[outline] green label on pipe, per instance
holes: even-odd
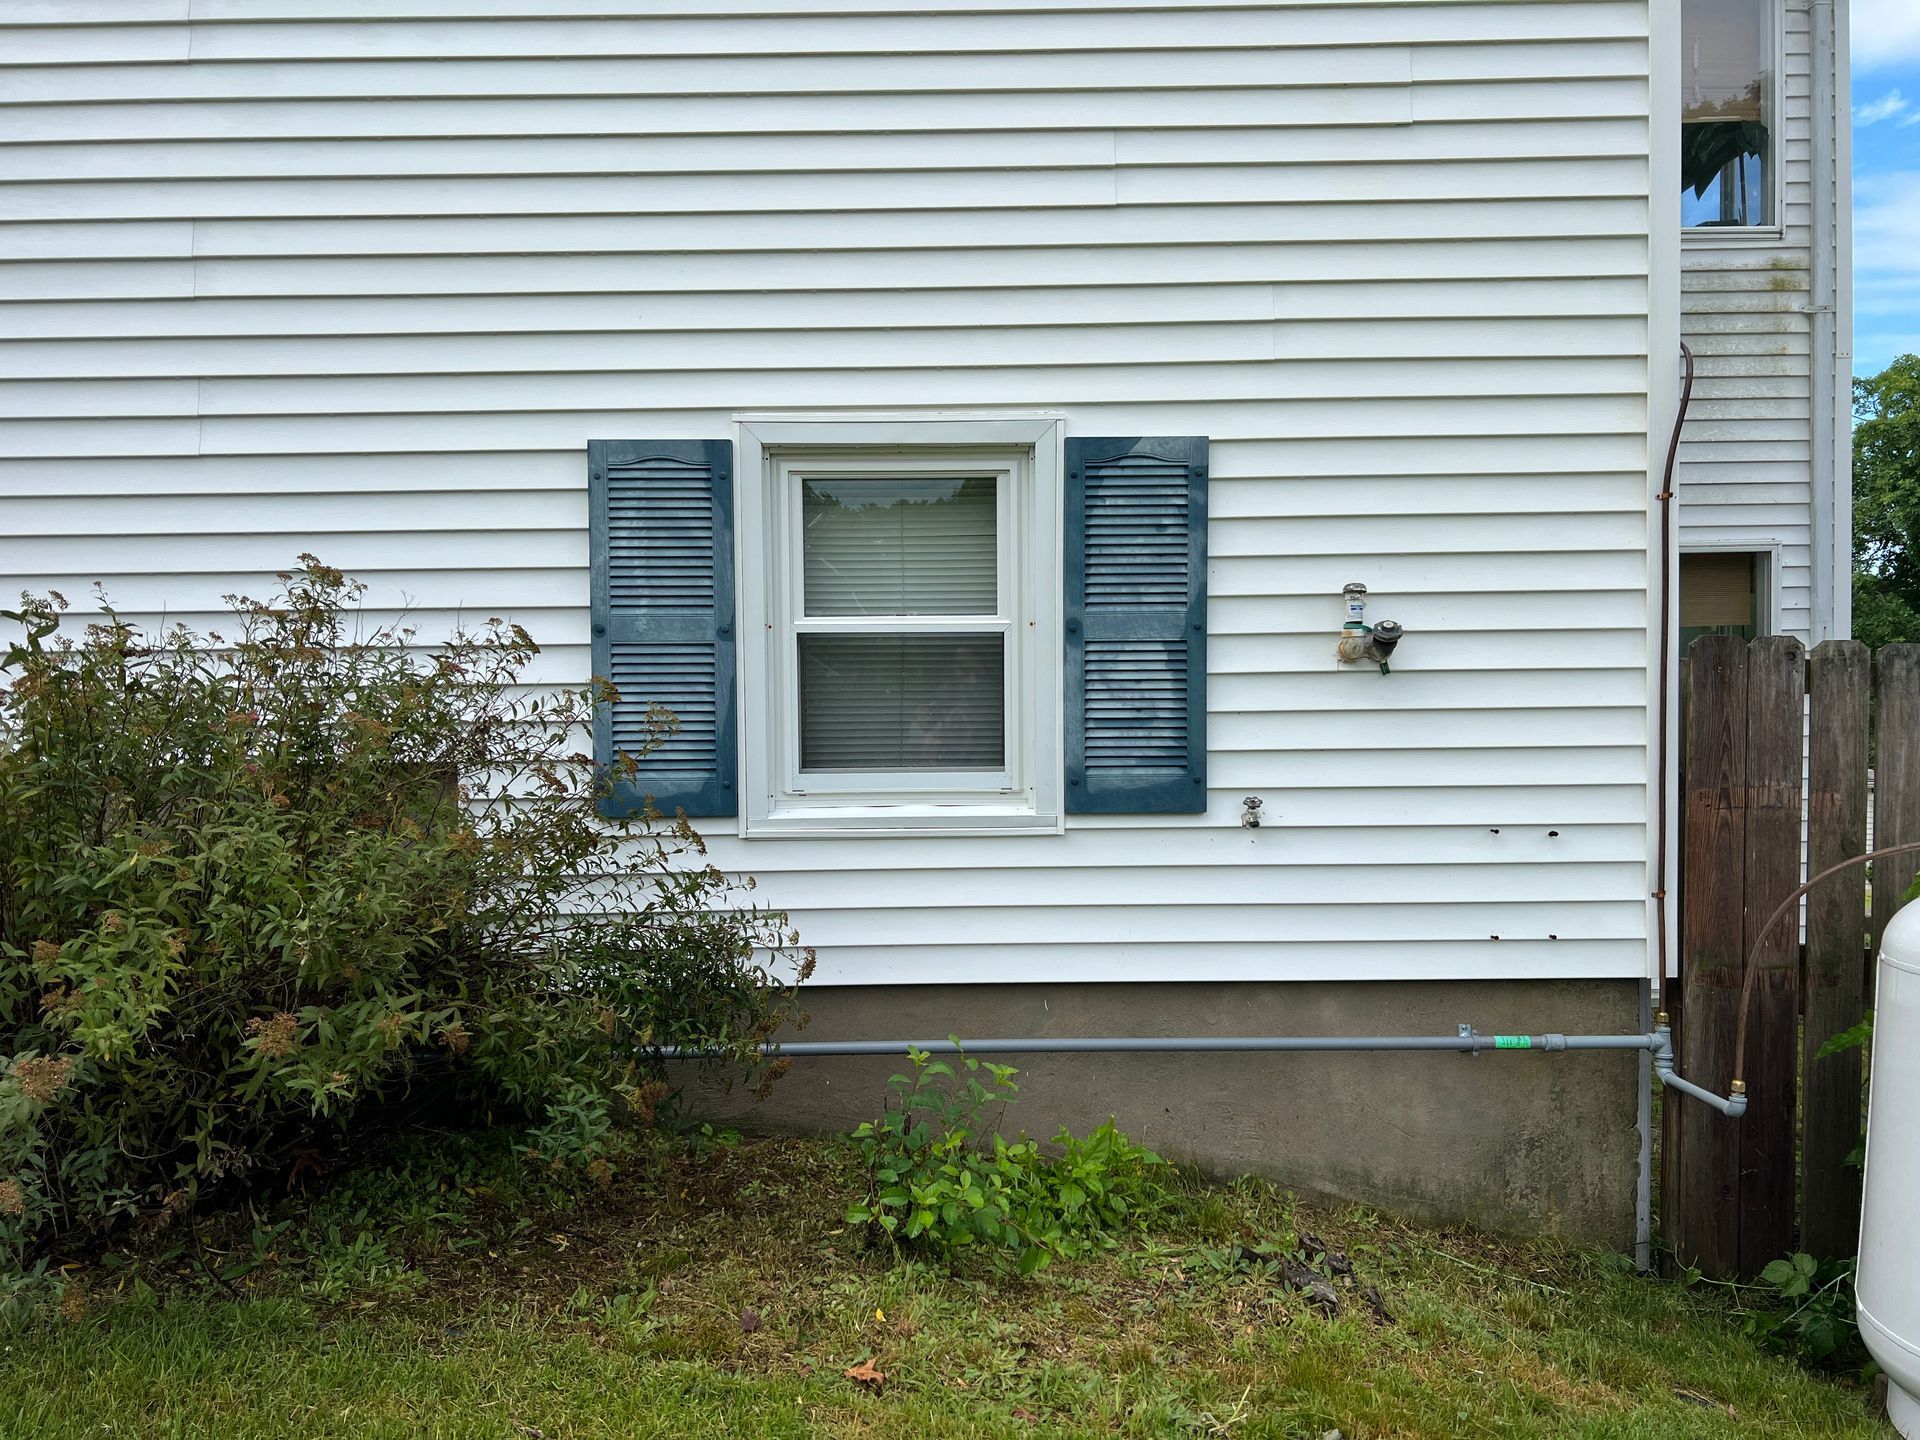
[[[1494,1039],[1496,1049],[1520,1049],[1531,1048],[1531,1037],[1526,1035],[1497,1035]]]

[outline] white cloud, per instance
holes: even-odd
[[[1910,104],[1896,87],[1879,98],[1856,107],[1853,117],[1856,126],[1867,126],[1901,115],[1910,110]]]
[[[1853,69],[1861,72],[1920,59],[1920,5],[1913,0],[1852,0],[1850,21]]]
[[[1912,238],[1920,232],[1920,170],[1868,174],[1856,178],[1855,229],[1855,368],[1858,373],[1875,373],[1900,353],[1920,352],[1920,257]]]

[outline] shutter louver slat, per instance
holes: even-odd
[[[650,802],[665,815],[726,816],[738,813],[735,792],[731,445],[730,441],[590,441],[594,667],[617,691],[617,700],[599,707],[595,721],[596,761],[607,768],[625,753],[638,763],[631,780],[618,778],[601,808],[609,815],[631,815]],[[678,727],[654,744],[648,709],[656,704],[673,713]]]
[[[1072,813],[1200,813],[1206,809],[1205,701],[1207,440],[1203,437],[1151,437],[1128,439],[1068,439],[1067,606],[1068,811]]]

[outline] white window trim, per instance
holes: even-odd
[[[1062,529],[1063,424],[1057,414],[939,412],[736,416],[735,540],[739,596],[741,836],[1061,833],[1063,756]],[[1001,774],[926,774],[877,788],[872,778],[815,777],[797,785],[798,668],[789,660],[788,631],[798,603],[798,528],[787,523],[796,464],[856,472],[886,459],[930,469],[957,467],[1002,477],[1000,610],[995,622],[1016,633],[1006,683],[1008,772]],[[981,622],[930,617],[915,628],[980,631]]]
[[[1739,227],[1717,226],[1684,226],[1680,229],[1683,246],[1696,247],[1779,244],[1785,237],[1787,123],[1786,112],[1786,5],[1783,0],[1770,0],[1772,11],[1771,69],[1772,87],[1770,113],[1774,118],[1771,136],[1771,165],[1768,179],[1771,222],[1765,225]],[[1676,35],[1685,43],[1676,18]],[[1677,154],[1679,137],[1676,133],[1675,142]],[[1683,71],[1686,57],[1681,56]]]

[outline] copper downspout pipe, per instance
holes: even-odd
[[[1663,1021],[1668,1009],[1667,880],[1669,861],[1669,825],[1668,784],[1670,769],[1669,719],[1671,712],[1671,680],[1673,627],[1673,522],[1674,476],[1678,448],[1691,397],[1695,374],[1694,356],[1690,348],[1682,341],[1683,384],[1667,450],[1661,491],[1654,497],[1659,503],[1661,532],[1659,600],[1658,722],[1656,800],[1657,853],[1654,890],[1658,1002],[1656,1008]]]

